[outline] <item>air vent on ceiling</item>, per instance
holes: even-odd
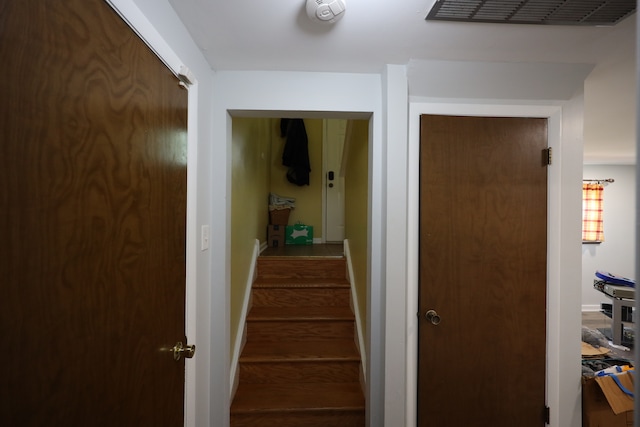
[[[579,25],[614,25],[635,12],[636,8],[636,0],[437,0],[426,19],[465,22],[481,22],[496,23],[529,24]]]

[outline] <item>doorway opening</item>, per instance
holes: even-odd
[[[344,237],[336,241],[342,246],[343,239],[349,249],[352,277],[357,309],[355,315],[359,318],[364,341],[368,340],[366,321],[369,296],[370,222],[370,126],[368,117],[329,116],[304,118],[311,169],[309,185],[297,186],[286,179],[287,168],[282,165],[282,154],[285,141],[281,135],[280,122],[281,117],[292,117],[292,112],[276,116],[271,112],[262,117],[256,117],[254,112],[250,118],[235,114],[232,118],[230,223],[231,243],[230,335],[231,339],[231,396],[233,397],[238,382],[236,364],[245,339],[244,327],[254,274],[252,270],[257,258],[267,247],[267,229],[269,224],[268,201],[271,193],[295,199],[295,206],[289,217],[288,224],[304,223],[313,227],[313,251],[320,250],[323,242],[327,242],[325,235],[326,212],[324,202],[330,181],[324,171],[326,144],[335,144],[335,138],[326,138],[327,123],[342,123],[342,136],[340,142],[339,170],[334,170],[334,183],[339,173],[344,184],[342,228]],[[345,144],[346,128],[349,128],[349,142]],[[365,349],[369,346],[362,345],[363,358]]]

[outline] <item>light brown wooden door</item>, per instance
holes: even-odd
[[[179,87],[177,79],[103,0],[25,0],[0,2],[0,58],[3,68],[0,90],[0,324],[2,380],[0,384],[0,425],[19,426],[179,426],[183,424],[184,360],[175,362],[168,348],[184,340],[187,91]]]
[[[547,119],[437,116],[423,115],[421,119],[420,185],[420,246],[418,423],[420,427],[514,427],[542,427],[545,402],[546,314],[547,169],[542,163],[542,152],[547,146]],[[429,321],[425,315],[433,309],[439,317]]]

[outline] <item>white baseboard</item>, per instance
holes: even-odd
[[[601,306],[598,304],[584,304],[581,306],[582,312],[598,312],[601,310]]]
[[[230,382],[231,386],[230,393],[232,399],[236,389],[237,389],[237,384],[239,379],[237,373],[239,357],[243,347],[245,335],[245,324],[250,305],[251,290],[253,283],[255,280],[257,259],[260,253],[267,246],[265,241],[262,246],[257,238],[256,238],[249,272],[247,278],[241,314],[237,330],[233,353],[231,358],[230,375]]]
[[[359,353],[360,351],[362,373],[361,378],[363,385],[366,378],[367,366],[367,361],[366,348],[364,342],[363,328],[364,320],[360,318],[360,313],[353,271],[353,267],[351,261],[349,245],[348,239],[345,239],[343,244],[344,246],[344,252],[347,264],[351,293],[351,297],[356,323],[357,342]]]

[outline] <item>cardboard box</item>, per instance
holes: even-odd
[[[268,226],[268,235],[269,237],[274,236],[285,236],[285,225],[273,225],[273,224]]]
[[[313,244],[313,227],[308,225],[298,224],[290,226],[286,226],[285,237],[285,244],[290,245],[309,245]]]
[[[633,398],[625,394],[617,385],[612,378],[608,377],[582,378],[582,399],[583,427],[632,427],[634,415],[633,408]],[[621,383],[629,390],[633,391],[633,374],[624,373],[618,376]]]
[[[267,233],[267,242],[269,247],[280,247],[284,246],[285,242],[285,225],[269,225]]]

